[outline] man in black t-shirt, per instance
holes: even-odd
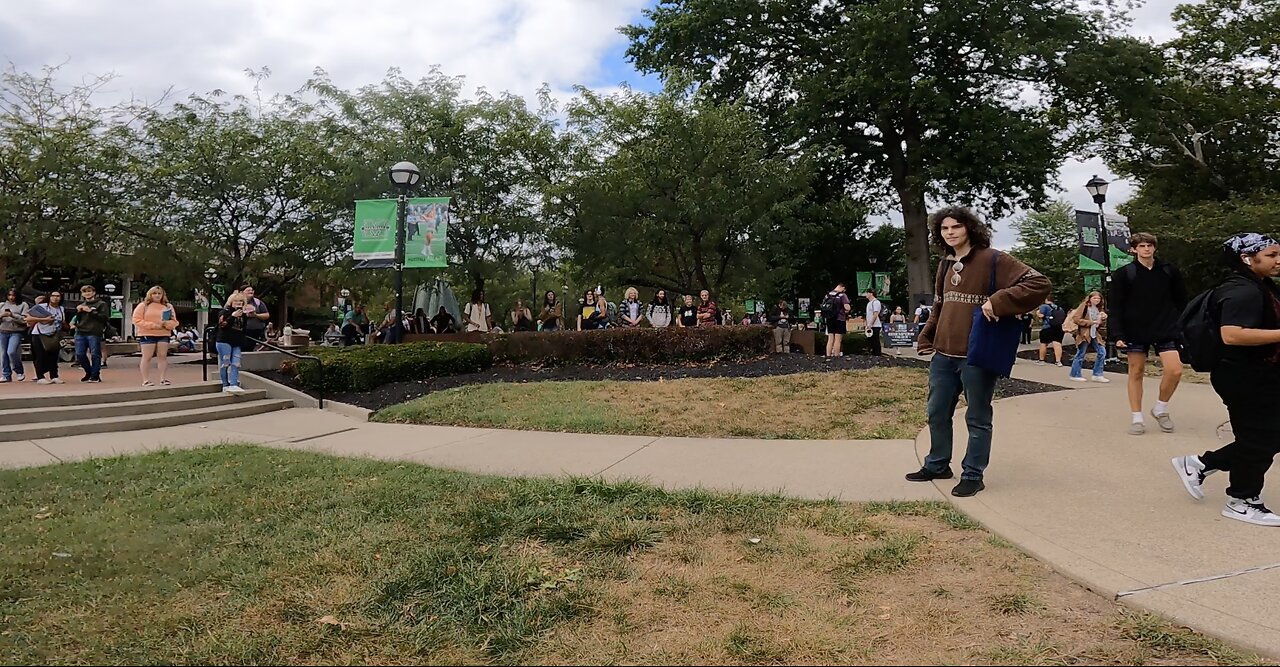
[[[1155,259],[1157,237],[1146,233],[1134,233],[1129,244],[1137,259],[1114,273],[1110,299],[1109,333],[1117,348],[1127,351],[1128,372],[1128,393],[1131,411],[1130,435],[1145,434],[1144,414],[1142,410],[1144,373],[1149,352],[1157,354],[1161,360],[1162,372],[1158,398],[1151,412],[1161,430],[1167,433],[1175,431],[1167,406],[1182,377],[1182,363],[1178,348],[1178,319],[1187,302],[1187,296],[1180,272],[1172,264]]]
[[[1280,275],[1280,241],[1255,233],[1235,235],[1224,244],[1224,255],[1234,274],[1213,290],[1211,312],[1216,316],[1222,344],[1211,374],[1212,386],[1226,405],[1235,439],[1230,445],[1203,454],[1174,457],[1172,463],[1190,496],[1203,500],[1202,482],[1210,473],[1221,470],[1229,472],[1228,501],[1221,513],[1224,517],[1256,525],[1280,527],[1280,517],[1269,510],[1260,498],[1266,474],[1280,448],[1280,423],[1275,416],[1276,405],[1280,405],[1280,293],[1273,279]]]

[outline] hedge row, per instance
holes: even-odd
[[[492,356],[485,345],[460,343],[416,342],[397,345],[374,345],[343,348],[312,347],[312,353],[323,361],[322,365],[304,360],[293,365],[301,385],[309,389],[332,393],[352,391],[365,391],[393,382],[454,375],[481,371],[492,365]]]
[[[717,327],[609,329],[603,331],[526,333],[495,336],[488,345],[495,363],[545,366],[582,364],[711,362],[749,359],[769,354],[773,348],[772,330],[766,326],[715,326]]]

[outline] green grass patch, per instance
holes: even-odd
[[[586,381],[484,384],[436,392],[410,402],[378,411],[375,421],[569,432],[695,437],[744,437],[778,439],[912,439],[925,424],[924,408],[927,391],[927,370],[894,367],[870,370],[802,374],[764,378],[726,378],[686,379],[658,382]]]

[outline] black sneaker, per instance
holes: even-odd
[[[90,375],[87,374],[79,380],[83,383],[88,382],[92,379]]]
[[[100,383],[103,381],[99,378],[101,377],[94,377],[90,378],[89,377],[88,382],[93,383]]]
[[[919,471],[907,474],[905,477],[906,480],[914,482],[926,482],[938,479],[951,479],[955,476],[951,469],[947,469],[943,472],[939,473],[935,473],[927,469],[922,467]]]
[[[979,479],[963,479],[956,485],[951,492],[952,495],[958,497],[970,497],[985,489],[983,481]]]

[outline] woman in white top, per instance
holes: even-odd
[[[489,332],[493,327],[492,314],[489,306],[485,301],[485,294],[483,290],[475,289],[472,294],[470,302],[464,307],[464,317],[467,332]]]
[[[664,328],[670,326],[673,320],[673,308],[669,302],[666,291],[660,288],[656,293],[652,301],[648,306],[646,316],[651,325],[656,328]]]

